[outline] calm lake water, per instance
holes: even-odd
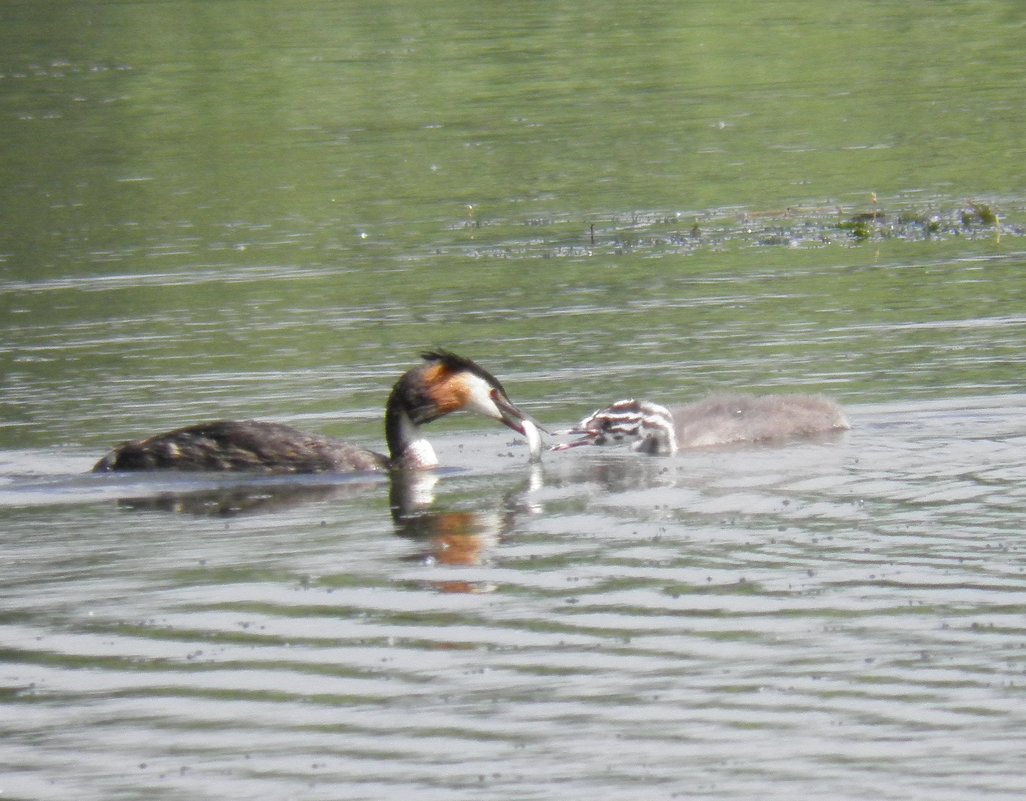
[[[538,4],[267,2],[57,2],[6,3],[0,11],[0,405],[0,797],[23,799],[900,799],[1018,799],[1026,795],[1026,390],[1026,183],[1026,29],[1020,4],[770,3]],[[515,401],[555,430],[622,396],[678,404],[718,389],[827,392],[846,406],[854,429],[839,441],[684,453],[668,459],[582,447],[528,466],[524,444],[509,432],[461,415],[430,426],[444,469],[409,488],[375,477],[92,476],[87,469],[112,443],[207,418],[260,417],[382,446],[381,405],[396,377],[436,344],[472,356],[500,377]],[[417,513],[393,520],[389,502],[416,497]]]

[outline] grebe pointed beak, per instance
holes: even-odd
[[[600,432],[596,430],[591,430],[580,427],[575,427],[563,432],[559,432],[563,435],[583,435],[576,439],[555,445],[550,448],[551,451],[562,451],[571,449],[577,447],[594,444],[595,440],[599,438]]]
[[[537,429],[551,435],[552,433],[532,417],[518,408],[498,391],[493,391],[492,400],[500,413],[500,420],[505,425],[523,436],[528,436],[523,424],[524,420]]]

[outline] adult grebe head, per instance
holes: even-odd
[[[673,454],[677,449],[672,415],[666,407],[647,401],[624,399],[598,410],[578,422],[568,433],[582,436],[578,439],[555,446],[553,450],[563,450],[584,445],[606,445],[627,442],[635,451],[652,454]]]
[[[494,419],[527,438],[533,460],[539,459],[542,445],[538,429],[545,430],[532,418],[513,404],[499,380],[474,361],[441,349],[422,353],[423,363],[405,373],[395,385],[389,398],[386,411],[386,433],[392,458],[401,467],[429,467],[436,463],[430,445],[418,433],[418,427],[448,414],[463,410]]]

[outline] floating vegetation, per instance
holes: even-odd
[[[889,209],[872,194],[866,207],[818,206],[794,206],[776,210],[757,211],[735,208],[682,212],[634,212],[581,218],[532,216],[529,220],[489,220],[486,215],[475,216],[472,245],[463,248],[469,255],[486,258],[577,258],[629,254],[691,253],[741,247],[817,248],[835,246],[858,246],[865,243],[892,240],[911,242],[949,238],[976,239],[1025,236],[1026,228],[988,202],[971,200],[930,207],[893,204]]]
[[[849,233],[853,239],[892,238],[914,240],[944,235],[961,236],[978,234],[982,228],[988,235],[1000,225],[999,217],[991,205],[969,201],[965,206],[947,213],[907,210],[899,212],[891,219],[880,209],[855,214],[837,225],[840,229]],[[1022,235],[1022,229],[1013,229],[1008,232],[1015,235]]]
[[[980,224],[988,226],[997,226],[999,221],[996,212],[987,204],[977,203],[970,201],[969,206],[969,210],[963,210],[962,215],[962,221],[963,225],[968,226],[975,224]]]

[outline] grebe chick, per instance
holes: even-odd
[[[441,349],[421,354],[425,362],[402,374],[390,393],[385,410],[385,431],[389,452],[387,456],[344,441],[303,432],[286,425],[256,421],[218,421],[185,427],[146,439],[123,443],[97,462],[93,472],[165,469],[214,471],[257,471],[283,473],[340,472],[427,469],[439,465],[431,444],[421,435],[420,426],[453,412],[465,410],[494,419],[527,438],[533,462],[540,457],[541,439],[536,422],[513,405],[498,379],[471,360]]]
[[[832,400],[818,395],[771,395],[719,394],[673,410],[651,402],[632,399],[621,400],[584,418],[568,432],[584,436],[579,439],[555,446],[554,450],[563,450],[582,445],[601,445],[629,443],[634,451],[650,454],[674,454],[678,449],[710,447],[741,443],[775,442],[826,435],[850,429],[850,423],[841,408]]]

